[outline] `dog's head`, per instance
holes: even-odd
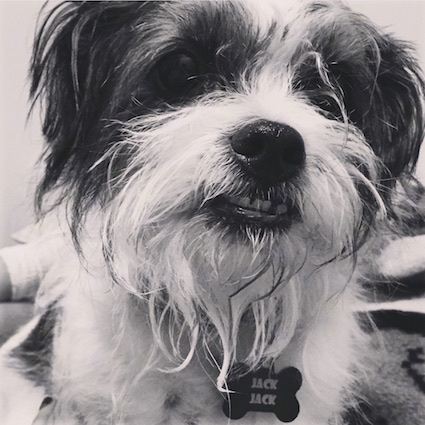
[[[169,312],[183,318],[195,341],[201,316],[206,312],[217,328],[223,344],[231,344],[232,326],[236,328],[249,308],[264,341],[257,340],[255,358],[272,353],[286,323],[277,322],[285,309],[293,311],[297,293],[286,302],[275,294],[302,269],[309,271],[354,252],[362,243],[375,216],[384,216],[396,178],[413,171],[424,134],[423,81],[408,46],[379,31],[364,17],[333,0],[313,1],[244,1],[76,2],[59,6],[49,15],[36,40],[32,66],[32,94],[43,101],[45,114],[44,131],[47,139],[46,172],[39,191],[39,201],[51,192],[70,204],[76,230],[90,210],[102,211],[104,250],[114,278],[133,292],[153,298],[152,318],[160,327]],[[241,296],[244,300],[232,314],[232,323],[213,307],[224,303],[219,291],[210,289],[216,285],[228,290],[224,298]],[[268,308],[261,304],[267,298]]]

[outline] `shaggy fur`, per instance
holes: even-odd
[[[407,180],[414,168],[424,133],[423,82],[409,46],[384,33],[337,1],[267,1],[76,2],[61,4],[47,16],[36,38],[32,67],[32,96],[44,105],[45,173],[36,198],[40,210],[65,209],[70,223],[69,237],[74,244],[64,245],[61,261],[47,274],[46,285],[62,285],[62,294],[41,318],[41,322],[54,328],[47,339],[49,367],[43,361],[43,380],[28,374],[28,361],[22,353],[22,339],[8,343],[16,378],[34,389],[34,398],[40,401],[40,384],[55,400],[52,414],[57,423],[84,424],[208,425],[228,423],[221,406],[228,395],[227,381],[236,363],[244,362],[251,371],[265,366],[278,371],[291,366],[300,369],[304,381],[298,394],[300,413],[293,423],[299,425],[343,424],[343,412],[355,403],[356,383],[362,376],[365,338],[355,318],[353,307],[360,301],[357,262],[382,228],[398,221],[392,206],[397,180]],[[252,128],[258,133],[290,131],[299,151],[282,176],[263,170],[257,176],[255,147],[245,145]],[[273,413],[247,413],[238,424],[279,424]],[[234,147],[243,138],[243,155]],[[38,325],[25,330],[30,339]],[[46,358],[46,348],[40,347],[40,355]],[[278,167],[272,157],[268,167]]]

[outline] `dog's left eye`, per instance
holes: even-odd
[[[313,103],[314,103],[327,113],[338,119],[341,119],[343,115],[342,109],[341,108],[341,104],[337,101],[335,97],[331,96],[319,96],[321,97],[317,97],[317,99],[313,98]]]
[[[157,86],[164,96],[168,98],[174,98],[183,96],[193,89],[197,82],[197,78],[200,73],[200,66],[190,55],[184,52],[175,52],[169,54],[161,59],[157,64],[154,70],[154,78]]]

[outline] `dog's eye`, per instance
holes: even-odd
[[[200,73],[200,68],[198,63],[188,54],[184,52],[174,52],[162,58],[157,64],[154,71],[154,78],[159,89],[165,97],[180,97],[188,93],[196,85],[197,79]]]
[[[323,96],[317,98],[319,99],[315,99],[314,102],[318,106],[325,112],[330,114],[336,118],[342,118],[342,112],[340,103],[333,97],[331,96]]]

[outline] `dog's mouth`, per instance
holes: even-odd
[[[256,197],[234,196],[220,195],[210,202],[210,209],[222,219],[233,224],[240,224],[253,225],[259,227],[266,227],[286,228],[298,215],[297,211],[292,201],[288,199],[282,200],[266,200]]]

